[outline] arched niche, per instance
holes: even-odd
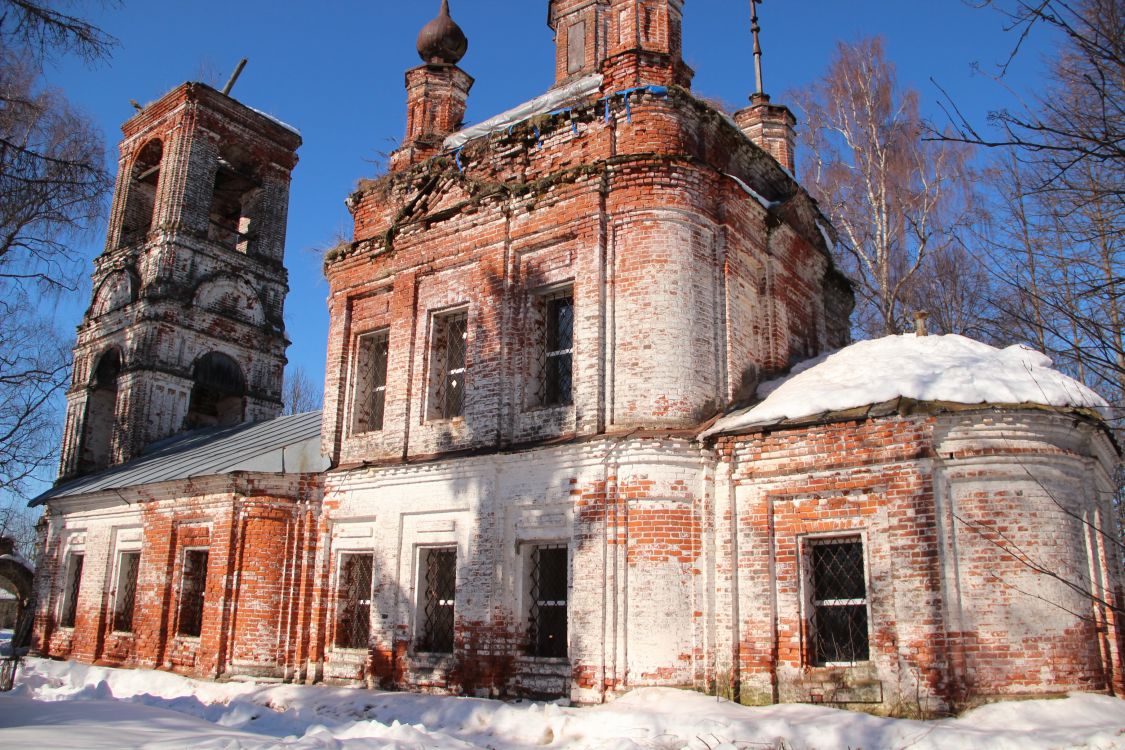
[[[222,277],[203,282],[196,290],[194,304],[197,308],[237,318],[253,325],[264,325],[265,317],[262,303],[256,291],[246,280],[239,277]]]
[[[121,234],[121,244],[124,245],[143,240],[148,234],[152,227],[163,154],[163,145],[160,140],[154,139],[146,144],[139,152],[130,169],[128,183],[126,187],[126,201]]]
[[[236,425],[243,421],[245,412],[246,390],[246,380],[237,362],[227,355],[217,352],[211,352],[199,358],[194,365],[192,375],[193,383],[186,426],[193,428]]]
[[[80,455],[79,470],[84,473],[99,470],[109,466],[112,458],[112,445],[116,419],[116,409],[119,379],[122,369],[122,358],[120,350],[115,347],[104,352],[99,358],[88,385],[83,428],[82,448]]]
[[[102,282],[94,296],[94,300],[91,310],[91,316],[98,317],[128,305],[136,299],[136,283],[132,274],[124,270],[120,270],[109,274]]]

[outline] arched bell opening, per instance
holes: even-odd
[[[152,140],[143,147],[132,165],[127,191],[126,203],[120,243],[124,245],[143,240],[151,230],[156,206],[156,196],[160,175],[163,152],[163,144],[158,140]]]
[[[186,425],[191,429],[215,426],[228,426],[238,424],[244,420],[246,395],[245,379],[239,365],[230,357],[224,354],[213,352],[198,359],[193,368],[193,386]]]

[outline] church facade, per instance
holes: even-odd
[[[461,124],[473,79],[458,66],[468,44],[446,7],[418,38],[422,65],[407,72],[407,134],[384,176],[362,183],[349,200],[355,236],[326,255],[330,320],[324,414],[278,418],[284,353],[282,264],[287,187],[300,137],[276,122],[201,84],[185,84],[127,122],[113,218],[76,350],[59,485],[45,494],[35,647],[48,656],[221,678],[252,677],[497,696],[561,697],[594,703],[646,684],[697,687],[756,703],[787,701],[947,707],[994,695],[1121,690],[1120,576],[1106,491],[1119,454],[1091,403],[937,403],[907,399],[734,428],[717,417],[754,398],[758,385],[815,356],[847,346],[852,291],[831,261],[832,226],[793,177],[794,116],[760,93],[731,117],[695,97],[681,51],[682,1],[550,0],[549,22],[556,35],[556,84],[543,96],[469,129]]]

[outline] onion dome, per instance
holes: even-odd
[[[431,64],[455,64],[463,58],[468,48],[468,40],[461,28],[454,22],[449,13],[448,0],[442,0],[441,8],[438,16],[427,24],[420,32],[417,42],[417,50],[423,62]]]

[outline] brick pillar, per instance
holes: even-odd
[[[682,30],[683,0],[613,0],[610,12],[609,31],[607,43],[607,57],[601,71],[605,77],[604,90],[615,91],[641,85],[676,85],[689,89],[694,72],[682,61]]]
[[[556,53],[556,86],[562,85],[571,80],[598,72],[607,52],[607,39],[610,29],[610,12],[611,0],[549,0],[548,25],[555,33]]]
[[[735,113],[734,118],[736,122],[749,139],[771,155],[793,175],[795,168],[795,132],[796,118],[786,106],[771,104],[769,96],[765,94],[754,94],[751,98],[751,105]]]
[[[473,78],[454,64],[440,63],[429,63],[410,70],[406,74],[407,104],[407,128],[404,143],[392,156],[391,169],[396,171],[430,158],[441,152],[444,138],[459,128],[466,110],[468,94],[474,82]]]

